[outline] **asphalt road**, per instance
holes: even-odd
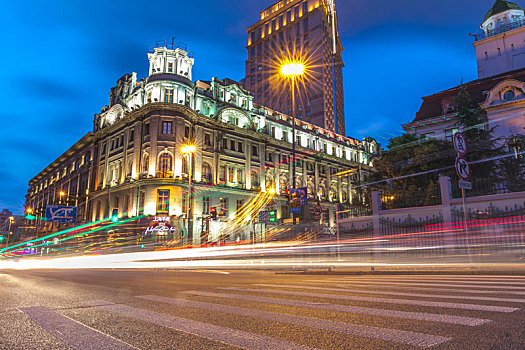
[[[282,274],[268,271],[126,271],[66,270],[62,271],[0,271],[0,349],[239,349],[406,349],[421,348],[444,349],[525,349],[525,276],[463,276],[367,275],[363,276]]]

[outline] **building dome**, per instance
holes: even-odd
[[[491,18],[491,17],[504,12],[511,10],[519,10],[524,11],[515,3],[503,0],[496,0],[493,6],[487,13],[484,19],[484,23]]]

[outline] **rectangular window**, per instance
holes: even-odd
[[[237,200],[237,212],[241,212],[240,211],[244,205],[244,200],[240,199],[242,200]]]
[[[204,138],[204,144],[207,146],[212,146],[211,138],[211,134],[205,133]]]
[[[149,135],[150,131],[150,124],[148,123],[147,122],[144,126],[144,135]]]
[[[168,190],[158,190],[157,203],[157,212],[168,212],[169,210],[169,199],[170,191]]]
[[[185,131],[184,136],[187,140],[188,139],[190,138],[190,128],[189,126],[185,126]]]
[[[209,213],[210,215],[210,198],[208,197],[203,197],[203,209],[202,214],[208,215]]]
[[[235,140],[230,140],[230,149],[234,151],[235,151],[236,147],[236,143]]]
[[[228,149],[228,142],[226,141],[229,141],[225,138],[223,138],[223,149]]]
[[[243,142],[241,142],[239,141],[237,145],[237,151],[239,152],[243,152]]]
[[[173,103],[174,90],[172,89],[165,89],[165,98],[164,102],[167,103]]]
[[[129,142],[133,142],[134,140],[134,129],[133,129],[131,130],[130,131],[129,138]]]
[[[252,155],[254,156],[258,156],[258,147],[255,145],[253,145],[252,148]]]
[[[242,180],[244,180],[243,171],[242,169],[237,169],[237,183],[242,184],[245,182]]]
[[[228,181],[231,183],[235,182],[234,181],[234,169],[230,168],[228,170]]]
[[[303,15],[307,13],[308,11],[308,4],[306,0],[303,4]]]
[[[456,128],[452,128],[450,129],[445,129],[445,139],[450,142],[452,142],[454,134],[458,132],[458,129]],[[433,134],[432,132],[431,134]],[[424,136],[426,136],[425,134]]]
[[[228,198],[220,198],[221,207],[221,211],[222,211],[226,213],[228,210]]]
[[[304,18],[303,25],[303,33],[306,33],[309,29],[308,18],[306,18],[305,20]]]
[[[168,65],[168,71],[169,73],[173,73],[173,62],[169,62]]]
[[[172,133],[172,125],[173,125],[171,121],[163,121],[162,128],[162,134],[167,135],[171,135]]]

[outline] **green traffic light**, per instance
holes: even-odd
[[[145,247],[145,244],[141,244],[140,247],[142,249],[146,248]]]
[[[118,217],[115,216],[111,218],[111,221],[114,222],[118,222],[119,221]]]
[[[4,236],[0,236],[0,241],[1,243],[4,239]]]

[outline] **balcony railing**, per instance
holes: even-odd
[[[474,35],[475,41],[477,41],[490,37],[509,31],[520,27],[525,26],[525,21],[521,20],[517,21],[500,26],[494,29],[489,30],[486,32],[479,33]]]

